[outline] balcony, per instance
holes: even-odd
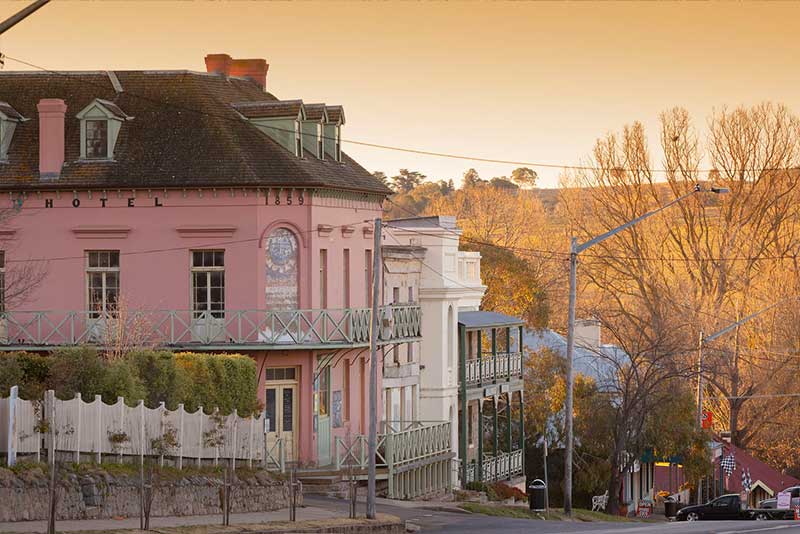
[[[0,313],[0,350],[46,350],[54,347],[86,344],[101,346],[152,346],[185,349],[241,349],[262,350],[272,348],[287,349],[342,348],[369,346],[371,312],[368,308],[336,310],[329,309],[276,311],[272,310],[233,310],[201,312],[190,310],[144,310],[110,313],[78,311],[9,311]],[[379,344],[420,340],[421,311],[419,306],[393,305],[380,308]]]
[[[466,371],[465,380],[468,386],[470,386],[493,383],[498,380],[506,380],[514,378],[522,378],[522,354],[519,352],[512,352],[508,353],[497,353],[495,358],[490,354],[478,359],[471,359],[466,361]]]

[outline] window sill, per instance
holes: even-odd
[[[117,161],[112,156],[108,158],[80,158],[75,162],[79,164],[104,163],[116,163]]]

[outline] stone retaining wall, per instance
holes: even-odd
[[[83,465],[81,470],[61,472],[58,478],[58,520],[95,519],[139,516],[139,481],[137,476],[128,474],[113,475],[100,468],[87,469]],[[192,474],[184,476],[170,472],[155,480],[151,517],[170,516],[221,514],[222,475],[216,472]],[[42,467],[32,467],[16,473],[0,467],[0,521],[47,520],[48,479]],[[231,496],[233,513],[277,510],[288,506],[288,489],[284,481],[272,474],[262,471],[241,473],[235,478]],[[298,505],[302,503],[302,496],[298,495]]]

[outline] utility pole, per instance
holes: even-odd
[[[564,487],[564,514],[571,517],[572,507],[572,481],[574,437],[573,426],[573,401],[574,379],[573,369],[574,351],[574,337],[577,279],[578,243],[576,238],[572,236],[570,246],[568,321],[566,356],[566,395],[565,402],[566,436]]]
[[[373,520],[376,516],[376,465],[377,443],[377,370],[378,354],[377,345],[380,323],[378,313],[379,309],[380,289],[382,269],[381,244],[381,218],[375,218],[374,223],[373,268],[370,341],[370,376],[368,454],[368,487],[366,517]]]
[[[0,35],[1,35],[11,28],[48,3],[51,0],[38,0],[24,8],[4,21],[0,23]]]
[[[574,384],[573,369],[574,347],[574,331],[577,281],[577,260],[580,253],[593,246],[680,202],[698,193],[710,192],[717,194],[729,193],[727,188],[710,187],[707,191],[697,184],[693,190],[651,211],[645,213],[621,225],[583,243],[579,244],[576,238],[572,237],[570,244],[570,265],[569,280],[570,288],[569,295],[566,362],[567,366],[565,407],[566,429],[566,444],[564,474],[564,512],[567,517],[571,517],[572,507],[572,472],[574,439],[573,420],[573,408]]]

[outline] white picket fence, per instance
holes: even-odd
[[[13,465],[18,455],[35,455],[38,461],[46,453],[50,443],[54,441],[53,449],[60,455],[73,454],[75,463],[91,459],[99,463],[106,461],[120,461],[125,457],[157,457],[163,464],[166,459],[179,468],[189,464],[216,463],[233,459],[234,463],[260,466],[284,471],[285,457],[281,440],[267,439],[263,413],[255,417],[240,418],[235,411],[228,415],[206,414],[202,407],[192,413],[185,411],[182,404],[172,412],[162,404],[154,409],[147,408],[141,400],[136,406],[128,406],[121,396],[114,405],[105,404],[98,394],[91,402],[85,402],[79,394],[71,400],[59,400],[50,390],[41,402],[19,399],[16,385],[8,397],[0,398],[0,454],[5,454],[8,465]],[[51,419],[42,414],[52,414]]]

